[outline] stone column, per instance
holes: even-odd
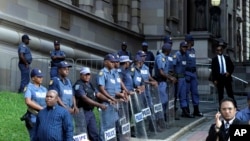
[[[117,2],[117,7],[118,11],[117,16],[117,23],[122,26],[127,28],[129,27],[130,19],[130,0],[120,0],[118,1]]]
[[[72,1],[70,0],[58,0],[64,2],[71,5],[72,3]]]
[[[132,30],[139,33],[140,31],[139,25],[140,21],[140,0],[132,0],[131,3],[131,12],[132,10],[131,15],[131,30]]]
[[[95,2],[95,0],[79,0],[79,8],[83,10],[91,13],[93,11],[93,7]]]
[[[113,22],[112,12],[113,10],[112,0],[96,0],[95,6],[96,10],[95,11],[95,15],[102,18],[110,21]]]

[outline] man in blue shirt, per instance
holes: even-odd
[[[55,40],[54,43],[54,50],[50,52],[52,53],[50,55],[52,60],[51,61],[50,77],[51,78],[56,77],[57,75],[58,69],[57,71],[58,67],[58,66],[60,62],[65,60],[66,55],[65,55],[64,51],[61,51],[60,48],[60,42],[57,40]]]
[[[170,35],[166,35],[163,40],[163,44],[167,43],[171,45],[172,47],[172,42],[173,44],[172,39]],[[156,54],[157,55],[161,53],[162,51],[162,49],[159,49]]]
[[[131,54],[128,50],[127,52],[127,43],[126,42],[122,42],[121,46],[121,50],[120,50],[116,53],[120,56],[124,55],[129,56],[130,60],[131,58]]]
[[[194,44],[194,40],[192,36],[193,35],[187,34],[185,37],[185,41],[186,41],[188,45],[187,52],[188,57],[187,58],[187,62],[185,75],[187,87],[187,97],[188,95],[187,101],[189,101],[189,93],[191,92],[192,101],[194,109],[193,115],[196,116],[202,117],[203,115],[199,110],[199,100],[198,87],[198,83],[196,71],[196,62],[195,49],[193,48]],[[188,110],[189,112],[189,103],[187,108]]]
[[[84,115],[79,115],[84,117],[80,119],[82,120],[85,119],[87,128],[88,136],[91,141],[97,141],[99,140],[99,136],[96,123],[96,119],[93,111],[94,107],[97,107],[103,109],[101,110],[106,110],[107,106],[98,102],[97,96],[100,95],[101,97],[101,95],[95,88],[90,81],[91,77],[91,73],[89,68],[87,67],[83,67],[80,72],[80,79],[76,81],[76,82],[73,87],[74,87],[74,91],[77,99],[78,100],[77,105],[80,109],[81,111],[81,107],[84,111]]]
[[[19,44],[18,49],[18,53],[19,59],[18,66],[21,72],[21,80],[19,90],[18,88],[18,93],[22,93],[24,91],[24,87],[28,84],[30,80],[29,76],[30,72],[30,65],[32,62],[32,55],[30,49],[27,45],[29,44],[29,41],[30,39],[28,35],[23,35],[22,38],[22,43]]]
[[[178,81],[177,92],[177,96],[179,96],[180,104],[181,109],[182,107],[182,116],[184,117],[193,118],[193,114],[192,116],[188,111],[188,104],[186,83],[185,74],[186,67],[187,61],[187,52],[186,54],[187,46],[187,42],[184,41],[180,43],[180,50],[176,52],[174,56],[173,57],[174,60],[173,61],[175,73],[177,77]]]
[[[142,45],[142,51],[144,51],[146,55],[145,57],[146,57],[144,61],[145,61],[144,64],[149,68],[149,72],[152,77],[152,71],[154,67],[154,62],[155,58],[153,53],[150,51],[148,51],[148,43],[147,42],[143,42]]]
[[[32,81],[28,84],[24,91],[25,103],[28,107],[28,109],[27,113],[30,121],[25,121],[27,129],[28,129],[30,137],[30,139],[31,141],[34,135],[34,129],[33,127],[36,123],[36,118],[39,111],[46,107],[45,99],[47,91],[47,90],[48,89],[41,85],[43,80],[43,75],[40,69],[34,68],[31,72],[30,76]]]
[[[236,113],[236,119],[237,117],[240,121],[241,120],[245,122],[248,122],[250,125],[250,93],[248,93],[247,100],[248,106],[245,108]]]
[[[55,90],[58,92],[59,96],[58,101],[60,106],[64,107],[65,108],[72,114],[73,114],[78,112],[78,108],[77,108],[74,94],[72,89],[72,85],[70,80],[67,77],[69,73],[69,68],[73,67],[65,61],[63,61],[59,63],[58,68],[58,75],[57,77],[53,77],[50,81],[49,88],[49,90]]]
[[[38,113],[37,120],[35,128],[35,135],[33,141],[49,141],[53,140],[62,141],[73,141],[73,125],[72,118],[67,110],[57,104],[58,100],[58,95],[57,91],[53,90],[51,90],[47,92],[46,97],[46,103],[47,107],[42,110]]]

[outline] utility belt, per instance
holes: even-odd
[[[193,72],[192,73],[196,72],[196,68],[194,67],[189,68],[191,67],[187,67],[185,70],[189,72]]]
[[[82,108],[86,111],[93,111],[94,107],[95,106],[84,106],[80,107]]]
[[[20,119],[21,121],[25,121],[25,126],[29,129],[33,128],[35,125],[31,120],[31,115],[32,113],[27,110],[27,111]]]
[[[164,78],[156,78],[157,82],[166,82],[166,79]]]
[[[176,77],[179,78],[184,78],[186,76],[183,74],[176,74]]]
[[[26,64],[20,60],[19,63],[20,64]],[[26,62],[29,64],[30,64],[30,62]]]

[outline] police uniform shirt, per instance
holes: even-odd
[[[141,75],[144,81],[149,81],[149,77],[150,75],[149,71],[149,67],[144,64],[143,64],[140,70]]]
[[[157,78],[161,78],[163,76],[160,76],[159,68],[160,70],[161,68],[164,72],[165,73],[167,74],[168,72],[168,61],[166,56],[162,53],[161,53],[156,56],[155,65],[155,74]]]
[[[135,67],[131,67],[131,71],[135,72],[134,73],[132,76],[133,76],[133,80],[134,88],[137,88],[138,86],[142,86],[144,83],[141,73],[140,69]]]
[[[58,50],[54,50],[50,53],[52,54],[50,55],[52,60],[52,66],[57,66],[57,64],[64,60],[66,59],[52,59],[55,55],[56,56],[66,57],[65,53],[63,52],[65,51]]]
[[[174,56],[173,58],[173,60],[174,58],[173,63],[175,67],[175,72],[178,74],[184,74],[185,72],[186,65],[187,55],[186,53],[182,54],[181,53],[180,51],[177,51]]]
[[[121,87],[121,79],[119,74],[118,69],[114,69],[114,74],[116,82],[115,92],[121,92],[122,88]]]
[[[18,56],[21,52],[24,56],[24,57],[29,64],[32,62],[32,57],[30,49],[27,45],[26,47],[26,44],[22,43],[20,43],[18,47]],[[21,62],[24,63],[26,62]]]
[[[77,84],[74,86],[74,90],[75,92],[74,93],[76,97],[80,97],[88,95],[87,94],[84,89],[83,85]],[[89,84],[91,83],[85,83],[87,87],[87,89],[92,89],[91,85]],[[94,88],[93,92],[94,90],[94,93],[97,93],[97,89]]]
[[[153,63],[148,61],[154,61],[155,59],[154,55],[151,51],[147,51],[146,54],[147,55],[145,59],[146,62],[143,63],[148,66],[149,68],[151,63]]]
[[[58,77],[53,77],[50,82],[49,89],[50,90],[55,90],[57,91],[59,96],[64,104],[68,107],[72,107],[73,105],[73,98],[74,94],[72,89],[72,85],[69,79],[67,78],[66,77],[64,83],[63,80]]]
[[[133,83],[132,74],[134,74],[134,70],[131,70],[131,68],[124,69],[122,66],[120,69],[121,70],[120,75],[121,79],[123,82],[125,86],[128,90],[128,91],[132,91],[133,89]]]
[[[168,70],[173,72],[174,71],[173,62],[173,57],[174,56],[170,55],[168,57],[167,55],[168,63]]]
[[[35,86],[33,83],[29,83],[25,89],[24,92],[25,90],[24,96],[25,98],[29,98],[36,103],[42,107],[46,107],[46,103],[45,100],[47,91],[47,87],[46,89],[45,87],[40,85],[39,87]],[[32,114],[31,117],[31,119],[34,123],[36,119],[36,116]]]
[[[195,49],[193,48],[191,48],[187,50],[187,56],[188,54],[187,61],[187,67],[191,68],[195,68],[196,66],[196,62]]]
[[[131,58],[131,53],[127,51],[120,50],[116,53],[120,56],[125,56],[123,55],[128,56],[129,56],[130,60]]]
[[[105,86],[104,87],[105,89],[108,93],[110,95],[113,97],[115,97],[115,93],[116,81],[114,73],[114,71],[112,70],[109,71],[105,66],[103,69],[101,69],[97,77],[97,85]]]

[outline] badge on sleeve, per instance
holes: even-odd
[[[80,85],[78,84],[76,85],[75,86],[75,90],[79,90]]]
[[[27,90],[27,86],[25,87],[24,88],[23,92],[25,93]]]
[[[53,84],[53,80],[50,80],[49,85],[52,85]]]
[[[101,72],[100,70],[99,75],[102,76],[103,74],[102,70]]]
[[[133,66],[131,69],[132,72],[135,70]]]
[[[162,58],[162,61],[165,62],[165,58]]]
[[[176,55],[173,55],[173,58],[176,58]]]

